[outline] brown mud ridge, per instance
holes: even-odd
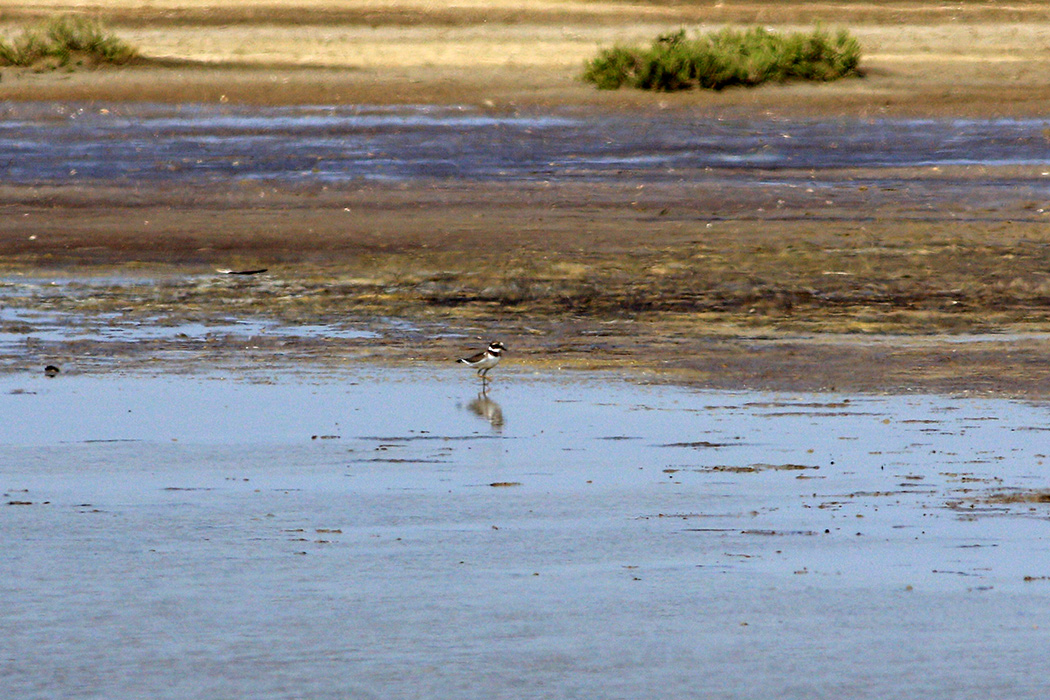
[[[683,381],[706,387],[804,390],[957,392],[1041,397],[1050,395],[1050,253],[1042,213],[1024,201],[974,211],[945,199],[933,210],[896,193],[881,199],[843,177],[843,187],[770,203],[766,188],[721,188],[716,181],[684,184],[402,184],[282,189],[255,183],[227,188],[24,187],[0,189],[6,227],[0,246],[7,281],[42,275],[68,279],[101,275],[123,280],[78,294],[40,299],[6,293],[6,305],[82,314],[116,314],[121,321],[211,322],[236,316],[274,319],[288,325],[351,324],[377,333],[365,338],[252,338],[253,353],[264,360],[277,356],[335,362],[362,359],[444,361],[493,336],[510,346],[510,363],[541,368],[625,369],[656,380]],[[40,362],[60,351],[74,358],[109,352],[128,362],[148,362],[165,350],[186,345],[177,340],[95,345],[87,341],[39,354]],[[242,341],[210,343],[211,362],[245,357]],[[262,270],[266,273],[239,276],[218,274],[216,269]],[[388,319],[403,319],[413,330],[389,326]]]

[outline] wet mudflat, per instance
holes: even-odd
[[[438,368],[326,367],[301,363],[229,374],[123,372],[3,375],[0,379],[0,530],[7,545],[2,562],[3,684],[12,697],[218,696],[325,697],[773,697],[1045,697],[1047,681],[1038,673],[1050,608],[1045,403],[943,397],[700,391],[681,387],[642,386],[615,373],[589,374],[503,368],[486,395],[468,374]]]
[[[6,106],[0,149],[9,176],[1,190],[0,362],[20,370],[52,362],[142,359],[218,346],[223,327],[248,333],[279,354],[338,359],[351,346],[362,353],[443,361],[461,351],[462,339],[499,333],[527,363],[671,370],[675,379],[718,388],[904,390],[1050,395],[1047,296],[1046,196],[1050,173],[1045,121],[1027,118],[906,118],[717,116],[651,106],[633,113],[572,106],[512,109],[449,105],[285,106],[12,103]],[[229,279],[215,269],[268,269],[263,275]],[[317,328],[310,342],[296,342],[299,328]],[[58,327],[71,323],[79,332],[71,338]],[[954,343],[973,334],[985,343]]]

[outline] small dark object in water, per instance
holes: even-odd
[[[52,377],[56,376],[61,372],[58,366],[52,365],[48,365],[44,368],[44,372],[47,377]]]
[[[253,275],[267,272],[268,268],[259,268],[255,269],[238,270],[224,269],[217,269],[216,271],[221,274],[234,275]]]

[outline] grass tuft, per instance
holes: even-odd
[[[812,31],[782,34],[757,27],[744,30],[725,29],[688,40],[685,30],[659,35],[648,48],[615,47],[601,50],[586,66],[582,78],[602,89],[617,89],[624,86],[660,91],[674,91],[695,88],[719,90],[731,86],[755,86],[766,82],[794,80],[829,81],[857,74],[861,53],[860,43],[844,29],[833,36],[819,28]]]
[[[37,66],[41,65],[64,66],[76,60],[96,63],[125,64],[137,56],[139,52],[134,47],[106,31],[98,21],[74,15],[60,15],[26,29],[19,35],[8,41],[0,39],[0,65],[15,66]]]

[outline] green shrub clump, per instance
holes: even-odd
[[[844,29],[833,37],[819,28],[809,33],[779,34],[760,27],[741,31],[728,28],[689,40],[683,30],[659,36],[648,49],[617,47],[602,50],[586,66],[583,79],[602,89],[616,89],[625,85],[648,90],[673,91],[693,88],[720,89],[731,86],[753,86],[772,81],[801,80],[828,81],[857,74],[861,51],[859,43]]]
[[[97,63],[124,64],[136,57],[138,53],[136,49],[124,41],[105,31],[98,21],[72,15],[61,15],[38,25],[28,28],[21,34],[10,41],[0,40],[0,65],[15,66],[31,66],[45,64],[64,66],[76,59]]]

